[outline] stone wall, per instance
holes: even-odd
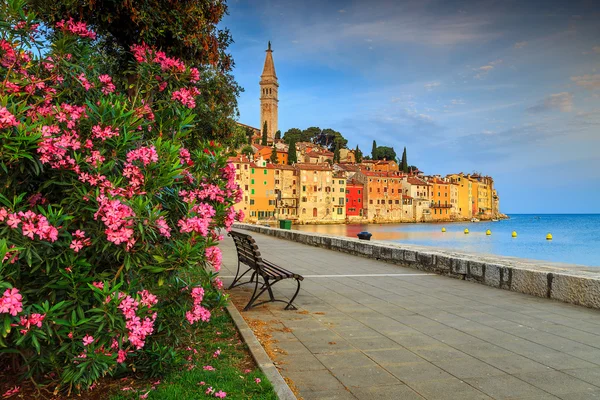
[[[258,225],[236,224],[235,228],[243,229],[301,243],[380,260],[428,272],[476,282],[490,286],[593,308],[600,309],[600,269],[499,256],[468,254],[430,247],[372,241],[363,241],[358,239],[291,230],[285,230]]]

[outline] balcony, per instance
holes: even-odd
[[[443,208],[441,209],[448,208],[452,208],[452,205],[450,204],[439,204],[431,202],[430,208]]]

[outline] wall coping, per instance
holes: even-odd
[[[470,253],[409,244],[401,244],[379,241],[365,241],[354,238],[294,230],[286,230],[259,225],[236,223],[234,227],[297,242],[397,264],[402,266],[476,282],[502,289],[543,297],[592,308],[600,309],[600,269],[571,264],[557,263],[504,256]]]

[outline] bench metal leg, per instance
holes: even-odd
[[[246,311],[248,311],[252,306],[254,302],[264,291],[264,288],[261,292],[260,291],[258,295],[256,294],[258,290],[259,280],[257,276],[256,278],[256,282],[255,286],[254,291],[248,303],[244,308],[243,310]],[[254,276],[256,274],[253,274],[253,278]]]
[[[245,272],[240,275],[239,274],[241,264],[238,260],[238,264],[236,274],[234,279],[227,289],[231,289],[238,286],[253,282],[253,279],[257,272],[253,272],[253,274],[249,282],[239,283],[242,278],[250,271],[253,269],[251,268],[247,269]]]
[[[299,292],[300,288],[300,280],[296,279],[297,283],[297,289],[295,293],[291,299],[288,304],[285,308],[285,310],[297,310],[297,308],[292,304]]]

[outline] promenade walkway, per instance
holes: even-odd
[[[430,274],[377,261],[291,242],[251,232],[266,258],[306,277],[296,301],[299,311],[283,311],[284,303],[270,303],[242,314],[259,331],[259,335],[284,377],[293,381],[303,399],[461,399],[600,399],[600,311],[488,287],[483,285]],[[237,263],[233,242],[228,237],[223,244],[223,276],[234,276]],[[250,284],[230,291],[235,304],[245,304],[249,298]],[[285,297],[293,294],[294,282],[281,282],[275,286],[277,295]]]

